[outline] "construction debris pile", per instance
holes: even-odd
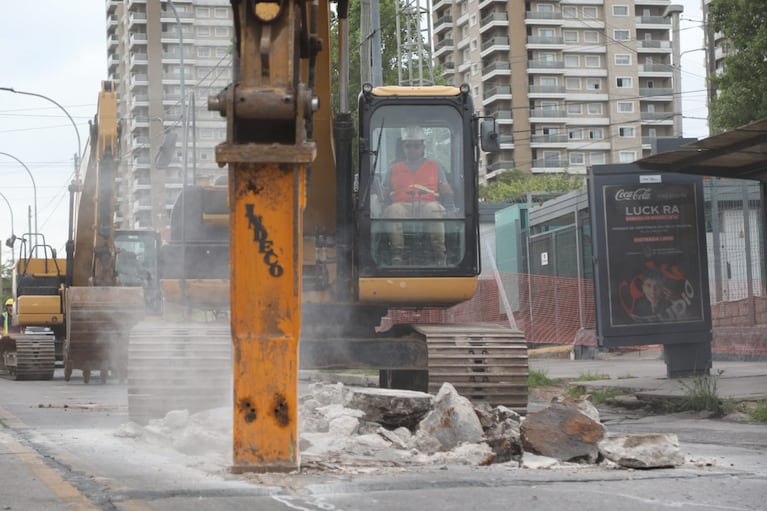
[[[314,383],[301,399],[299,411],[302,464],[320,466],[399,466],[451,464],[480,465],[506,463],[525,468],[551,468],[559,465],[586,464],[644,469],[679,466],[686,463],[675,434],[609,435],[599,420],[599,411],[587,400],[556,399],[548,406],[523,417],[504,406],[473,405],[469,399],[458,394],[452,385],[445,383],[436,396],[421,392]],[[231,458],[224,458],[231,450],[231,409],[222,408],[192,415],[183,410],[170,412],[164,419],[154,420],[144,427],[134,423],[126,424],[115,434],[173,448],[187,455],[214,456],[225,466]]]

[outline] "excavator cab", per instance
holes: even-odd
[[[480,268],[477,197],[477,127],[468,87],[372,87],[366,84],[360,97],[360,182],[359,249],[360,301],[378,301],[385,296],[387,302],[418,306],[451,304],[466,300],[473,295]],[[423,280],[417,285],[383,294],[377,284],[394,276],[421,279],[436,277],[454,279],[456,285],[438,289]]]
[[[117,230],[114,236],[114,242],[116,249],[115,271],[120,286],[129,287],[139,287],[143,288],[147,314],[160,314],[162,304],[159,281],[159,252],[161,243],[159,234],[153,231],[137,230]]]

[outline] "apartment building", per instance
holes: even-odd
[[[585,173],[588,165],[633,161],[650,152],[654,138],[672,136],[681,130],[681,110],[675,100],[680,92],[680,83],[674,81],[673,53],[672,22],[678,27],[679,6],[671,6],[670,0],[433,0],[432,11],[435,61],[450,84],[470,83],[480,113],[496,118],[500,133],[501,152],[488,157],[481,172],[483,179],[489,180],[506,170],[515,168],[536,173]]]
[[[118,183],[118,226],[129,229],[155,229],[167,237],[171,209],[185,183],[208,183],[224,173],[215,163],[214,146],[225,139],[226,122],[218,113],[207,111],[207,96],[217,93],[231,81],[231,49],[233,34],[230,4],[228,0],[106,0],[106,20],[108,47],[108,78],[117,84],[121,130],[121,156]],[[156,161],[162,146],[166,162]]]

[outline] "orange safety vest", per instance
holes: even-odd
[[[412,186],[415,185],[420,185],[436,192],[438,190],[439,172],[438,164],[434,161],[428,160],[424,160],[415,172],[403,161],[396,162],[392,165],[391,176],[391,193],[390,198],[393,203],[400,202],[423,201],[421,202],[437,201],[437,195],[432,193],[425,193],[419,189]]]

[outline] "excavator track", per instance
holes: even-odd
[[[66,381],[70,380],[74,369],[82,369],[84,383],[89,383],[92,370],[100,370],[101,383],[106,383],[111,369],[123,381],[127,373],[128,336],[130,329],[138,323],[144,316],[145,305],[142,288],[135,287],[70,287],[67,291],[67,335],[64,346],[64,376]]]
[[[141,322],[131,333],[129,346],[128,395],[129,420],[145,425],[150,420],[164,417],[171,410],[185,409],[192,413],[213,408],[230,405],[232,400],[232,344],[229,323],[174,323],[157,320]]]
[[[444,382],[450,382],[459,393],[473,401],[506,406],[521,414],[526,414],[528,399],[528,361],[527,346],[522,333],[501,325],[489,324],[430,324],[426,325],[413,325],[414,330],[426,338],[428,354],[429,392],[435,395]]]
[[[55,366],[55,356],[54,337],[49,335],[33,334],[13,334],[13,337],[4,337],[0,342],[0,367],[4,367],[9,378],[17,380],[49,380],[53,378]]]

